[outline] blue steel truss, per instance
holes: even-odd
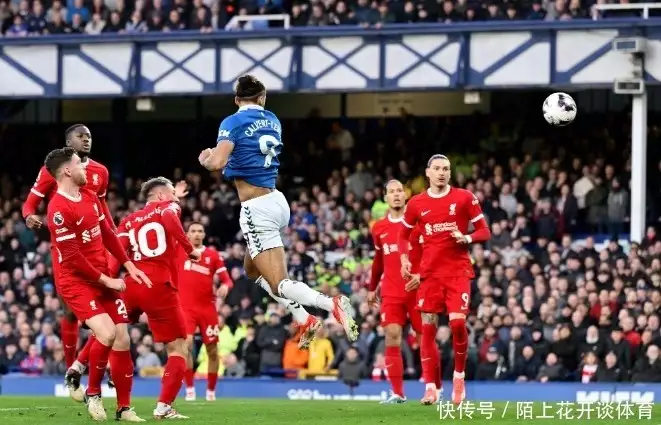
[[[620,20],[557,22],[501,22],[448,25],[444,24],[392,25],[379,30],[348,27],[307,28],[203,34],[188,32],[128,35],[120,34],[93,36],[74,35],[19,39],[1,39],[0,47],[0,98],[49,98],[108,97],[185,94],[189,95],[231,93],[234,80],[243,73],[253,73],[265,81],[270,90],[278,92],[393,91],[432,89],[443,90],[549,87],[608,87],[615,78],[629,77],[631,65],[627,56],[611,51],[611,41],[618,36],[640,36],[649,39],[645,78],[649,84],[659,84],[661,78],[661,20],[624,19]]]

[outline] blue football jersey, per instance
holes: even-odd
[[[217,139],[218,143],[224,140],[228,140],[234,144],[234,148],[229,158],[223,174],[228,180],[241,179],[255,186],[274,189],[280,163],[278,157],[282,149],[281,132],[281,124],[275,114],[257,105],[241,106],[236,113],[224,119],[220,125]]]

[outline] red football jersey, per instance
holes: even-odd
[[[421,268],[421,274],[423,278],[432,275],[447,277],[475,277],[469,253],[468,245],[458,244],[451,232],[458,230],[464,235],[468,233],[470,224],[478,221],[484,218],[479,201],[472,192],[463,189],[451,187],[446,194],[434,195],[428,190],[411,198],[406,208],[403,224],[409,228],[419,228],[424,240]]]
[[[377,256],[382,256],[383,268],[383,275],[381,281],[381,296],[384,298],[388,297],[399,298],[406,298],[409,293],[405,289],[406,281],[402,278],[401,271],[401,254],[399,251],[398,240],[403,218],[397,219],[393,219],[389,215],[377,221],[372,228],[372,234]],[[410,260],[412,264],[412,273],[417,273],[419,266],[421,247],[423,239],[419,232],[414,229],[409,239],[410,243]]]
[[[175,288],[177,287],[175,258],[176,259],[177,243],[181,244],[186,253],[192,251],[192,247],[186,237],[180,221],[180,208],[178,203],[167,201],[161,202],[149,202],[144,208],[129,215],[121,222],[118,228],[118,236],[122,238],[128,238],[128,245],[130,250],[129,257],[151,280],[153,284],[169,284]]]
[[[86,170],[87,182],[85,189],[89,190],[96,194],[100,199],[106,196],[109,179],[109,173],[106,167],[98,162],[88,158],[85,162],[82,163]],[[57,189],[57,183],[53,176],[48,172],[45,166],[42,166],[31,190],[32,193],[39,197],[49,199]]]
[[[57,253],[58,258],[52,259],[60,264],[58,284],[67,284],[67,278],[88,279],[81,271],[80,265],[73,261],[68,261],[76,253],[81,253],[93,267],[104,274],[108,274],[108,259],[106,247],[103,242],[100,222],[105,219],[99,204],[98,196],[90,190],[80,188],[80,198],[74,198],[67,194],[56,190],[51,196],[47,209],[48,228],[51,236],[51,241]]]
[[[218,251],[212,247],[207,247],[203,246],[201,249],[201,257],[199,261],[195,262],[189,259],[188,254],[182,249],[178,249],[176,259],[179,290],[181,304],[187,306],[193,306],[209,304],[214,304],[216,299],[214,281],[214,276],[226,270],[224,262]]]

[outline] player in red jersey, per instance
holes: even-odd
[[[131,214],[120,223],[118,230],[123,246],[132,250],[131,257],[150,278],[153,283],[153,288],[147,288],[127,279],[127,288],[123,296],[130,317],[135,320],[144,312],[147,316],[149,325],[155,341],[166,344],[168,357],[163,376],[159,400],[153,413],[154,419],[188,419],[171,407],[184,380],[188,355],[186,343],[186,326],[178,295],[177,284],[176,256],[177,244],[182,248],[191,260],[198,261],[201,254],[195,250],[186,236],[180,220],[180,209],[174,186],[171,181],[163,177],[157,177],[149,180],[143,184],[142,193],[147,201],[145,208]]]
[[[201,256],[198,262],[191,261],[183,249],[178,249],[176,262],[180,300],[186,321],[187,345],[189,351],[188,366],[185,377],[186,391],[186,401],[194,401],[196,397],[194,382],[194,376],[192,351],[194,333],[199,329],[208,355],[207,388],[206,401],[215,401],[216,397],[215,391],[218,376],[219,360],[217,348],[219,328],[218,315],[216,308],[216,295],[223,300],[233,286],[233,282],[226,269],[224,261],[218,252],[214,248],[202,245],[206,236],[203,224],[193,223],[188,226],[187,236],[194,248],[199,252]],[[223,284],[216,289],[214,282],[216,278]]]
[[[74,124],[65,131],[66,146],[73,147],[81,159],[86,173],[87,181],[86,188],[97,194],[100,200],[101,212],[109,218],[108,223],[114,230],[114,225],[105,199],[109,180],[109,174],[107,168],[89,157],[92,145],[91,131],[83,124]],[[64,315],[60,321],[60,329],[66,365],[69,370],[65,378],[65,383],[74,399],[81,401],[82,392],[79,388],[80,375],[85,371],[85,365],[77,363],[75,369],[71,369],[76,357],[79,333],[79,322],[64,302]],[[49,200],[57,189],[57,183],[44,166],[42,166],[22,208],[22,214],[28,227],[32,229],[41,228],[42,222],[37,212],[42,200]],[[56,281],[57,279],[58,263],[53,262],[53,274]],[[84,355],[85,358],[91,345],[88,345],[87,350]],[[52,252],[52,258],[56,257]]]
[[[47,214],[51,239],[55,252],[54,263],[58,263],[57,291],[78,319],[86,324],[96,334],[96,339],[90,350],[90,364],[89,383],[86,394],[89,415],[95,420],[107,420],[101,397],[101,383],[108,361],[111,356],[111,373],[117,384],[117,412],[116,419],[134,422],[144,422],[130,409],[130,383],[126,392],[124,382],[132,380],[133,365],[129,350],[128,319],[127,311],[119,293],[126,288],[123,280],[109,277],[107,248],[125,267],[135,281],[151,285],[149,279],[129,261],[124,249],[104,215],[97,194],[82,187],[87,183],[86,173],[82,161],[73,148],[68,147],[50,152],[45,161],[46,170],[57,180],[57,189],[48,203]]]
[[[452,400],[459,405],[465,398],[465,384],[464,380],[468,338],[466,323],[466,316],[470,307],[470,288],[474,273],[468,248],[471,243],[487,242],[490,238],[490,232],[477,198],[470,191],[450,186],[451,166],[449,159],[443,155],[433,155],[428,162],[426,172],[431,187],[426,191],[413,197],[407,205],[399,240],[403,277],[410,278],[412,271],[412,265],[408,255],[409,238],[413,229],[419,227],[424,240],[421,268],[421,281],[418,293],[418,308],[422,313],[423,325],[421,347],[423,372],[426,388],[423,404],[433,404],[439,399],[439,389],[434,382],[440,370],[440,358],[435,341],[437,329],[437,314],[448,312],[455,358]],[[475,230],[469,234],[471,224]]]
[[[386,184],[386,201],[390,207],[388,215],[375,223],[372,228],[375,251],[369,287],[368,301],[373,304],[377,297],[377,288],[380,282],[381,312],[381,323],[385,331],[385,353],[387,374],[392,386],[391,396],[382,404],[399,404],[406,401],[403,386],[403,374],[404,370],[401,349],[403,328],[409,321],[417,335],[421,333],[422,325],[420,312],[416,310],[416,293],[420,281],[417,269],[420,260],[422,237],[415,230],[410,237],[411,248],[412,276],[408,282],[401,277],[401,261],[398,246],[398,238],[402,225],[405,203],[405,194],[403,185],[398,180],[392,180]]]

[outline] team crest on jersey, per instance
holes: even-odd
[[[451,203],[449,207],[449,215],[456,215],[456,203]]]
[[[99,175],[97,174],[93,174],[92,179],[93,185],[97,186],[98,184],[99,186]]]
[[[56,226],[60,226],[64,224],[64,219],[61,213],[60,212],[56,212],[53,216],[53,222]]]

